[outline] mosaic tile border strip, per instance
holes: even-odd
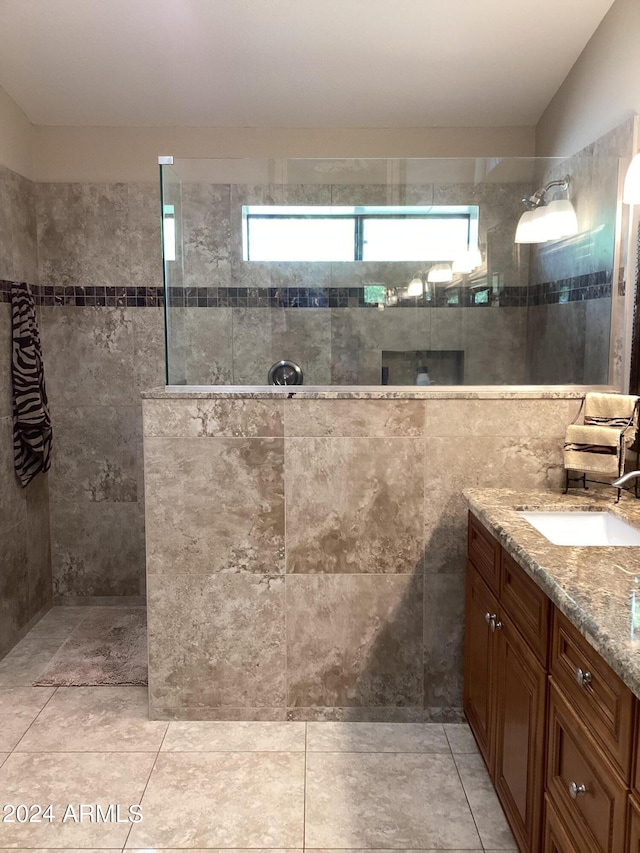
[[[524,287],[504,287],[495,293],[465,288],[436,287],[431,299],[415,298],[403,298],[395,307],[424,308],[469,307],[522,307],[564,303],[609,297],[612,293],[611,271],[601,271],[596,273]],[[377,308],[376,304],[365,301],[365,287],[338,288],[330,287],[323,288],[295,287],[288,288],[210,287],[170,288],[168,292],[169,307],[292,308]],[[165,303],[164,287],[118,287],[30,285],[36,301],[39,306],[112,307],[162,307]],[[12,281],[0,280],[0,303],[9,303]]]

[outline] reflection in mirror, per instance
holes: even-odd
[[[631,152],[633,125],[630,121],[569,159],[528,158],[388,160],[178,160],[162,169],[163,216],[169,384],[267,385],[269,367],[282,359],[300,364],[307,385],[424,385],[425,366],[430,385],[609,384],[613,293],[619,161]],[[547,231],[543,242],[514,242],[526,200],[541,198],[549,214],[570,203],[577,225],[559,238]]]

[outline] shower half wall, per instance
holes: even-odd
[[[148,392],[143,399],[150,712],[154,719],[372,720],[403,721],[459,719],[462,700],[462,648],[467,510],[461,495],[466,487],[558,488],[562,477],[561,441],[581,402],[581,392],[430,389],[311,390],[303,389],[171,389]]]

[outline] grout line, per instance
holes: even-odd
[[[454,755],[452,754],[453,763],[461,785],[465,799],[467,803],[480,843],[482,851],[486,849],[482,841],[482,839],[474,811],[471,806],[463,780]]]
[[[307,765],[308,743],[307,744],[308,736],[308,723],[305,721],[305,739],[304,762],[304,772],[303,781],[304,785],[303,792],[303,812],[302,835],[302,850],[306,850],[306,813],[307,791]]]
[[[169,729],[169,725],[167,725],[153,763],[148,777],[137,805],[141,805],[145,795],[152,775],[156,766],[158,759],[160,756],[163,744]],[[128,842],[131,833],[134,826],[133,822],[129,828],[126,837],[122,846],[122,851],[124,851]]]

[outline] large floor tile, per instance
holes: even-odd
[[[77,847],[114,848],[123,846],[130,828],[128,823],[62,821],[67,805],[90,804],[100,805],[104,811],[111,804],[119,803],[126,808],[132,804],[139,804],[155,758],[154,754],[98,753],[71,754],[51,753],[27,754],[13,752],[0,769],[0,787],[3,803],[26,804],[51,804],[55,820],[51,823],[46,822],[22,824],[0,823],[0,847],[26,848],[41,847],[72,848]]]
[[[309,848],[466,849],[481,848],[480,840],[460,780],[456,779],[451,754],[350,754],[308,753],[307,760],[305,847]]]
[[[148,691],[144,687],[113,686],[109,687],[61,687],[16,748],[21,752],[55,751],[60,752],[96,752],[105,751],[128,752],[155,752],[159,749],[167,727],[166,723],[148,721]]]
[[[449,753],[450,749],[442,725],[435,724],[369,723],[311,722],[307,724],[307,750],[315,752],[361,752],[384,753]]]
[[[17,644],[5,658],[0,661],[0,687],[29,686],[37,679],[64,641],[59,638],[49,638],[33,637],[29,635]]]
[[[305,724],[294,722],[243,722],[205,721],[203,722],[171,722],[162,746],[163,751],[189,752],[193,751],[216,752],[305,752]]]
[[[468,724],[466,723],[453,723],[444,725],[444,730],[450,746],[451,750],[454,754],[463,753],[469,753],[474,754],[478,753],[478,748],[474,737]]]
[[[29,631],[29,638],[36,637],[58,639],[67,639],[72,632],[79,623],[90,616],[93,608],[84,607],[55,606]]]
[[[7,753],[0,753],[0,767],[8,757],[9,754]]]
[[[17,687],[15,688],[0,688],[0,751],[9,751],[13,749],[35,719],[54,692],[55,688],[43,687]]]
[[[517,850],[515,842],[480,754],[455,755],[454,759],[485,850],[513,851]]]
[[[304,807],[304,755],[296,753],[245,753],[162,753],[158,758],[142,802],[144,820],[133,828],[127,844],[127,848],[176,847],[212,848],[302,847]]]

